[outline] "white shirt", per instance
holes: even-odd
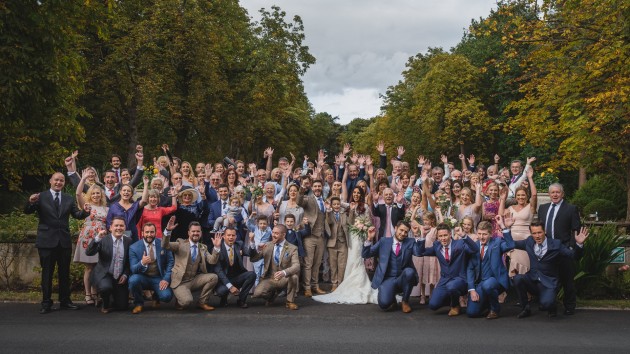
[[[61,191],[58,192],[53,190],[53,189],[48,190],[51,192],[53,199],[53,203],[55,198],[55,197],[58,193],[59,199],[59,207],[61,204],[61,200],[62,196],[60,195],[62,195]]]
[[[557,215],[558,211],[561,206],[562,202],[563,204],[563,199],[556,203],[554,209],[553,204],[555,203],[551,203],[547,214],[544,221],[545,223],[545,227],[547,226],[546,224],[549,217],[549,215],[552,211],[552,207],[554,210],[553,209],[554,214],[552,218],[551,230],[546,230],[547,232],[547,236],[548,236],[553,239],[555,239],[554,235],[555,227],[555,219]]]
[[[445,259],[446,257],[445,252],[446,254],[446,250],[448,247],[448,259],[451,260],[452,250],[452,240],[447,246],[443,246],[441,252]]]
[[[547,239],[545,238],[541,244],[535,244],[534,247],[534,251],[539,260],[547,253]]]
[[[392,251],[395,255],[396,251],[396,249],[398,244],[401,244],[400,249],[401,253],[402,251],[402,242],[399,242],[397,239],[393,238],[392,247]]]

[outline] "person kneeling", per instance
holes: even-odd
[[[276,297],[277,292],[287,288],[287,294],[286,307],[292,310],[297,310],[298,306],[294,301],[298,287],[298,275],[300,268],[297,247],[285,241],[287,230],[286,226],[279,224],[274,227],[272,231],[272,241],[255,247],[254,242],[253,235],[250,234],[250,245],[254,254],[250,258],[253,263],[264,258],[264,265],[262,274],[260,279],[260,283],[256,286],[253,296],[255,298],[261,297],[267,300],[266,305],[270,305]]]
[[[165,303],[170,302],[173,296],[173,292],[170,288],[171,274],[174,263],[174,258],[171,251],[165,250],[161,247],[161,240],[156,238],[156,225],[151,222],[144,224],[142,232],[143,238],[130,246],[130,250],[131,276],[129,280],[129,289],[134,298],[134,303],[133,314],[139,314],[143,309],[144,303],[143,290],[151,290],[155,293],[156,299],[154,302],[154,307],[159,306],[160,302]]]
[[[489,308],[487,319],[497,319],[500,313],[499,294],[507,290],[509,286],[508,270],[503,262],[502,255],[514,249],[514,244],[509,227],[513,224],[512,217],[506,217],[505,224],[501,215],[495,217],[498,224],[503,230],[503,238],[492,239],[493,225],[487,221],[481,221],[477,227],[477,232],[479,252],[474,254],[470,259],[467,269],[468,293],[468,299],[467,316],[472,317],[478,317]]]

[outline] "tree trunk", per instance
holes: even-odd
[[[130,169],[134,169],[137,167],[135,158],[136,148],[138,144],[138,135],[137,114],[137,110],[139,93],[137,88],[134,88],[134,94],[129,105],[126,110],[127,112],[128,129],[127,142],[127,157],[128,165]],[[145,161],[143,162],[148,162],[145,157]],[[133,175],[133,172],[130,173]]]
[[[579,173],[578,188],[581,188],[586,182],[587,181],[586,170],[584,167],[580,167],[579,169]]]
[[[627,159],[627,161],[625,167],[626,172],[625,176],[626,180],[627,198],[626,220],[626,222],[630,222],[630,159]]]

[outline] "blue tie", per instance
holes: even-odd
[[[319,199],[318,197],[318,202],[320,209],[320,210],[323,214],[325,211],[323,202],[321,196]]]
[[[545,227],[546,234],[553,239],[554,238],[553,233],[553,225],[554,213],[556,205],[557,204],[552,204],[552,206],[548,214]]]
[[[276,247],[274,255],[274,260],[277,266],[278,264],[279,266],[280,258],[280,246],[279,243]]]
[[[192,261],[195,262],[197,257],[197,245],[193,245],[192,247],[191,258],[192,256]]]

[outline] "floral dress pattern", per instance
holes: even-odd
[[[108,208],[104,206],[92,206],[93,211],[90,216],[87,217],[81,230],[77,241],[73,261],[81,263],[98,263],[98,255],[91,256],[87,256],[85,252],[90,242],[96,235],[99,229],[106,229],[106,219],[108,212]]]

